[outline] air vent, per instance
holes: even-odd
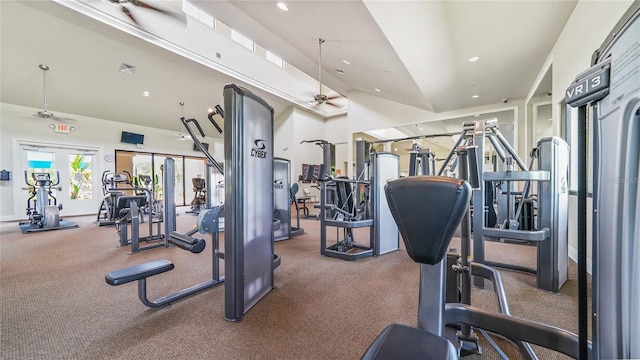
[[[137,68],[135,65],[131,65],[123,62],[121,62],[118,67],[118,71],[129,75],[135,75]]]

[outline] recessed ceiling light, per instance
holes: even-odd
[[[213,111],[213,109],[212,108],[208,108],[208,113],[214,112]]]
[[[348,65],[352,64],[350,62],[346,60],[342,60],[343,63]]]
[[[149,97],[150,95],[149,91],[144,91],[143,94],[144,97]]]
[[[289,10],[287,6],[284,2],[280,2],[276,3],[277,7],[284,11],[288,11]]]
[[[480,115],[479,114],[475,114],[474,117],[479,117]]]
[[[469,60],[467,61],[471,62],[475,62],[479,60],[479,57],[477,56],[476,56],[469,58]]]
[[[476,95],[478,94],[474,95],[473,94],[472,98],[476,99],[480,97],[480,95]]]
[[[381,92],[381,90],[377,88],[375,88],[373,89],[377,92]]]

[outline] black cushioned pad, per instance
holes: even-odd
[[[105,277],[106,282],[111,285],[115,286],[159,274],[174,269],[174,264],[167,260],[161,259],[153,261],[110,272]]]
[[[404,325],[392,324],[385,328],[369,347],[363,356],[361,360],[408,360],[413,359],[430,360],[428,359],[441,360],[458,359],[457,351],[451,342],[444,338],[422,330]]]
[[[393,217],[403,238],[408,255],[416,262],[433,265],[438,263],[445,255],[450,241],[464,214],[468,208],[472,191],[468,183],[462,180],[453,178],[436,176],[416,176],[389,181],[385,186],[385,193]]]
[[[131,196],[119,196],[117,199],[117,206],[116,204],[117,209],[118,209],[130,208],[130,203],[134,201],[136,201],[139,208],[145,205],[147,199],[146,195],[133,195]]]

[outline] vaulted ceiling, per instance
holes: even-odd
[[[498,103],[505,98],[522,98],[526,96],[577,1],[286,1],[288,11],[279,10],[275,1],[215,1],[193,0],[192,4],[272,52],[311,77],[318,79],[318,38],[326,39],[322,47],[322,83],[347,98],[351,91],[359,91],[434,112],[440,112]],[[272,88],[261,86],[259,79],[237,79],[201,62],[186,58],[68,8],[72,0],[49,1],[1,1],[1,101],[36,108],[42,108],[42,73],[37,64],[49,64],[47,91],[49,108],[55,112],[88,116],[173,130],[178,128],[177,118],[183,113],[187,116],[206,116],[206,108],[222,103],[222,88],[226,83],[237,82],[253,89],[275,108],[276,116],[291,106],[298,106],[326,117],[327,111],[303,105],[313,100],[314,91],[283,94]],[[89,5],[99,8],[124,26],[132,26],[131,19],[124,15],[119,5],[97,0],[83,0]],[[140,24],[156,19],[158,12],[124,3],[130,9]],[[134,79],[115,72],[121,61],[135,63],[139,70]],[[162,2],[180,11],[179,2]],[[141,91],[149,91],[151,96],[142,98]],[[480,57],[475,63],[468,60],[472,57]],[[184,109],[177,104],[185,101]]]

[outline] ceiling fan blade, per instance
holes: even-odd
[[[171,15],[172,14],[168,11],[161,9],[155,7],[142,1],[136,0],[130,0],[129,2],[134,5],[140,7],[149,9],[160,12],[167,15]]]
[[[336,107],[342,107],[342,106],[337,104],[330,101],[323,102],[325,103],[325,104]]]
[[[174,17],[174,18],[185,21],[186,23],[186,18],[180,14],[177,13],[173,11],[169,10],[162,9],[151,5],[145,2],[138,0],[129,0],[130,3],[136,6],[156,11],[168,16]]]
[[[134,24],[139,25],[138,23],[131,12],[126,6],[122,6],[121,9],[125,15],[127,15],[131,20]]]
[[[334,95],[332,96],[327,96],[327,100],[331,100],[343,97],[340,95]]]

